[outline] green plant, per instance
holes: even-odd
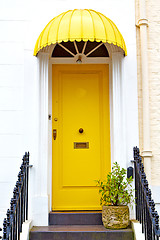
[[[107,179],[102,181],[103,180],[97,180],[97,186],[99,186],[99,192],[101,196],[100,200],[100,204],[103,206],[104,204],[105,206],[110,205],[116,206],[121,205],[127,205],[132,203],[133,201],[134,203],[134,197],[133,195],[134,191],[132,187],[132,183],[133,181],[132,177],[128,178],[126,176],[126,171],[123,167],[122,170],[117,162],[116,162],[113,164],[112,171],[107,174]]]

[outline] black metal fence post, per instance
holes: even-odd
[[[3,224],[3,240],[6,240],[7,238],[7,221],[5,217]]]
[[[10,205],[10,209],[7,210],[7,218],[4,219],[3,224],[3,235],[2,240],[19,240],[20,238],[20,232],[22,232],[22,225],[27,219],[28,221],[28,190],[29,170],[29,152],[23,156],[22,162],[18,176],[18,180],[13,191],[13,198],[11,198]]]
[[[28,190],[29,176],[29,152],[27,153],[25,153],[26,159],[26,164],[27,168],[26,175],[26,187],[25,185],[26,189],[26,220],[28,220]]]
[[[2,231],[1,227],[0,229],[0,233]],[[0,239],[2,239],[2,236],[0,236]]]
[[[135,178],[135,192],[136,214],[136,218],[142,225],[142,231],[145,235],[145,240],[159,240],[160,235],[159,222],[159,216],[157,212],[156,210],[155,212],[155,205],[154,201],[152,197],[151,189],[149,189],[148,181],[147,181],[145,172],[144,171],[144,167],[141,156],[140,155],[139,148],[135,147],[133,149],[134,160]]]

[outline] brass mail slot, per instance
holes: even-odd
[[[74,149],[88,149],[89,147],[89,142],[74,142]]]

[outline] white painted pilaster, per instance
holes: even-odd
[[[39,88],[38,103],[38,138],[38,156],[37,161],[35,164],[35,189],[33,202],[34,220],[33,225],[44,225],[42,226],[48,225],[48,210],[49,212],[48,203],[49,199],[48,198],[48,191],[47,193],[48,187],[48,152],[48,75],[49,55],[46,53],[39,53],[38,58],[38,84]]]
[[[116,161],[121,165],[119,166],[126,168],[126,160],[127,162],[126,155],[126,144],[125,123],[125,117],[124,100],[124,96],[125,96],[124,92],[123,61],[123,54],[119,52],[117,54],[117,52],[112,54],[112,76],[111,97],[111,131],[112,138],[111,136],[112,152],[112,163]]]

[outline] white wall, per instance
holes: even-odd
[[[35,205],[34,199],[38,182],[35,186],[35,175],[38,170],[38,128],[37,124],[38,120],[38,93],[37,70],[37,58],[33,56],[33,48],[40,33],[46,25],[52,18],[69,9],[82,8],[87,8],[99,11],[111,19],[116,24],[123,36],[127,45],[128,55],[124,60],[124,70],[126,90],[124,94],[126,99],[126,136],[127,142],[126,155],[128,160],[132,159],[132,147],[138,143],[137,102],[136,58],[135,18],[134,5],[134,0],[111,0],[87,0],[76,1],[68,0],[30,0],[26,1],[6,0],[1,4],[0,13],[0,27],[1,31],[0,38],[0,147],[0,178],[0,226],[2,226],[2,219],[9,205],[9,200],[12,196],[12,191],[16,178],[24,151],[30,151],[31,155],[31,163],[33,167],[30,171],[30,177],[32,200],[30,198],[30,216],[35,216],[35,207],[33,210],[32,206]],[[36,204],[37,210],[41,207]],[[46,224],[46,219],[45,222],[41,221],[41,224]],[[48,189],[48,194],[50,193],[50,189]]]
[[[15,183],[17,179],[17,175],[21,163],[21,159],[24,152],[24,120],[24,95],[23,97],[24,89],[24,22],[24,18],[16,3],[12,4],[12,1],[2,1],[0,9],[0,77],[0,225],[2,228],[2,220],[5,215],[6,211],[9,206],[9,202],[12,195],[13,188]]]

